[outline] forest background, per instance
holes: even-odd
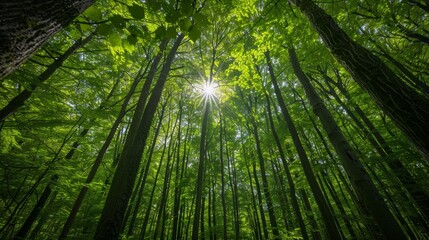
[[[418,0],[364,1],[357,0],[323,1],[300,0],[148,1],[117,0],[31,1],[0,2],[0,167],[0,239],[330,239],[429,239],[429,85],[429,39],[428,2]]]

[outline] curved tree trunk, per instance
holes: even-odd
[[[33,0],[18,0],[14,1],[0,1],[0,80],[14,70],[29,57],[53,35],[67,25],[87,8],[93,4],[94,0],[41,0],[37,1]]]

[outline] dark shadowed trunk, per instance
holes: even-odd
[[[105,240],[110,239],[118,239],[120,230],[125,212],[132,192],[143,152],[149,132],[161,95],[177,50],[184,36],[179,34],[167,57],[157,82],[154,87],[141,119],[132,119],[136,121],[130,128],[129,133],[132,138],[126,141],[123,152],[119,161],[106,201],[103,211],[96,230],[95,239]]]
[[[292,4],[296,5],[309,20],[331,52],[335,57],[347,70],[361,87],[371,95],[379,106],[412,141],[429,162],[429,124],[427,124],[429,117],[429,98],[420,94],[406,84],[376,56],[350,38],[335,22],[332,17],[310,0],[289,0]]]
[[[54,34],[66,26],[75,18],[79,15],[95,1],[93,0],[41,0],[37,1],[31,0],[22,0],[18,1],[0,1],[0,80],[14,70],[29,57],[40,47]]]
[[[288,52],[293,70],[301,83],[310,102],[313,108],[314,113],[318,116],[326,132],[348,175],[350,180],[356,191],[358,196],[367,207],[386,238],[391,239],[406,239],[406,236],[402,230],[400,225],[396,220],[394,216],[390,211],[388,206],[373,183],[369,175],[339,128],[330,112],[326,108],[321,99],[315,91],[309,80],[302,70],[299,63],[294,49],[289,48]]]

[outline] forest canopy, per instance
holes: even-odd
[[[0,239],[327,239],[429,239],[429,4],[422,0],[363,1],[275,0],[175,0],[97,0],[19,0],[0,2]]]

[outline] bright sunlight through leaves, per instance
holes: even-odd
[[[219,99],[218,98],[218,84],[213,81],[207,80],[199,84],[197,88],[205,103],[210,102],[216,102],[215,100]]]

